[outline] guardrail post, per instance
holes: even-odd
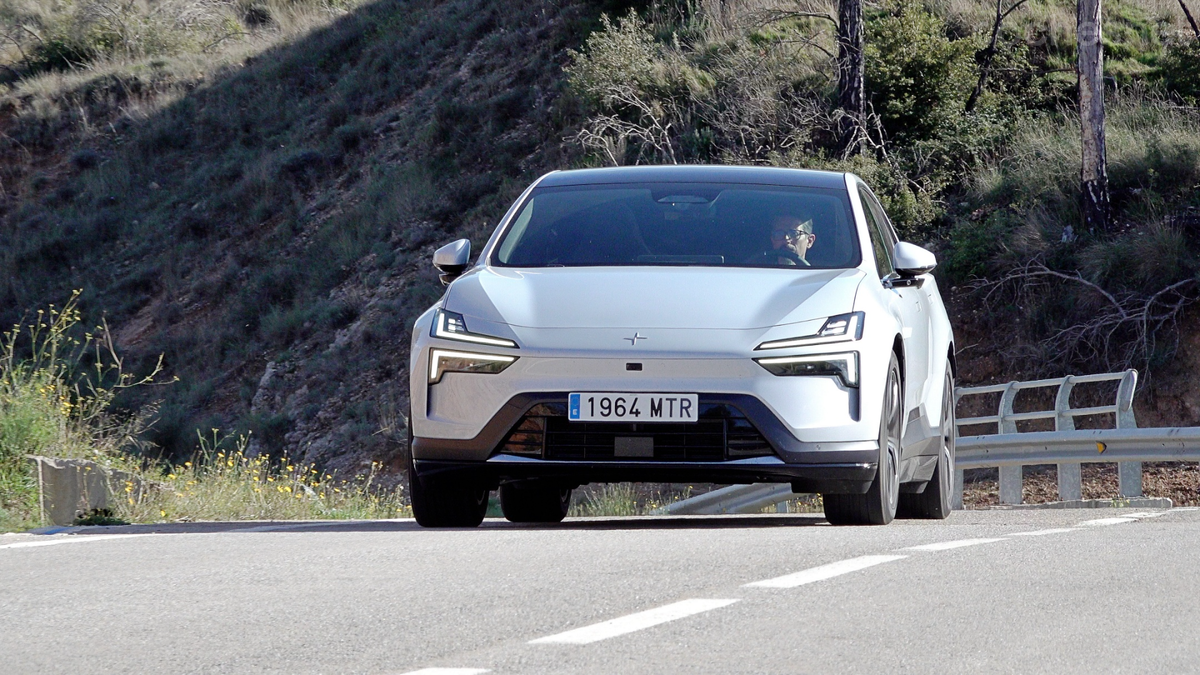
[[[964,505],[963,493],[964,491],[964,473],[963,469],[956,468],[955,472],[951,498],[951,510],[964,510]],[[961,386],[954,389],[953,401],[955,422],[953,429],[956,441],[959,435],[957,407],[963,395]]]
[[[1116,406],[1116,428],[1120,429],[1137,427],[1132,406],[1137,380],[1137,370],[1130,369],[1126,371],[1118,386]],[[1119,484],[1119,492],[1122,497],[1139,497],[1143,495],[1142,472],[1142,462],[1122,462],[1118,464]]]
[[[999,466],[999,495],[1001,504],[1021,504],[1023,499],[1022,487],[1023,466]],[[1014,381],[1008,384],[1000,399],[998,430],[1000,434],[1017,433],[1016,423],[1010,418],[1014,413],[1013,408],[1015,397],[1018,392],[1018,382]]]
[[[1058,485],[1059,499],[1063,501],[1078,500],[1082,499],[1081,482],[1081,463],[1059,463],[1057,467],[1058,471]],[[1070,408],[1070,398],[1074,385],[1074,376],[1068,376],[1063,379],[1056,397],[1055,406],[1055,431],[1075,431],[1075,426],[1073,420],[1073,416],[1069,414]]]

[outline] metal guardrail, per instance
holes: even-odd
[[[955,389],[955,406],[965,397],[1001,393],[997,415],[957,419],[955,429],[995,423],[997,433],[957,436],[954,508],[962,508],[963,469],[998,467],[1001,504],[1019,504],[1022,500],[1022,466],[1040,464],[1057,464],[1060,501],[1081,500],[1081,464],[1091,462],[1117,462],[1121,497],[1142,496],[1142,461],[1200,461],[1200,427],[1137,428],[1132,405],[1137,382],[1136,370],[1118,373],[1098,374]],[[666,507],[667,514],[756,513],[770,506],[797,497],[787,484],[732,485]],[[1075,385],[1119,381],[1114,405],[1072,408],[1070,401]],[[1054,409],[1014,412],[1016,395],[1023,390],[1057,387]],[[1075,418],[1096,415],[1114,415],[1116,429],[1075,429]],[[1018,421],[1054,419],[1055,431],[1018,432]]]
[[[731,485],[694,497],[671,504],[664,509],[665,513],[672,515],[709,515],[739,513],[759,513],[763,509],[797,497],[788,483],[762,483],[764,484]]]
[[[957,419],[956,471],[954,497],[954,508],[962,508],[963,469],[999,466],[999,490],[1001,504],[1020,504],[1022,500],[1022,465],[1058,463],[1059,500],[1081,500],[1081,462],[1118,462],[1119,492],[1122,497],[1142,496],[1142,461],[1154,461],[1153,452],[1171,447],[1181,451],[1179,428],[1137,430],[1132,405],[1137,382],[1137,371],[1129,370],[1123,372],[1077,376],[955,389],[955,407],[966,397],[1001,393],[997,415]],[[1119,381],[1114,405],[1072,409],[1070,401],[1075,385]],[[1021,391],[1057,387],[1053,410],[1014,412],[1015,398]],[[1075,418],[1114,414],[1116,430],[1075,430]],[[1055,430],[1051,432],[1018,432],[1017,422],[1053,419]],[[995,423],[997,433],[965,436],[960,433],[961,428]],[[1112,432],[1142,431],[1141,435],[1097,434],[1101,431]]]

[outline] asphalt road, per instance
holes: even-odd
[[[786,515],[569,520],[555,527],[525,527],[488,519],[477,531],[421,530],[410,521],[296,524],[194,524],[164,527],[90,528],[88,534],[0,536],[0,673],[170,672],[403,673],[558,673],[1103,672],[1196,672],[1200,664],[1200,510],[1139,511],[1107,510],[958,512],[943,522],[898,521],[887,527],[834,528],[815,516]]]

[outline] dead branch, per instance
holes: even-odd
[[[1184,0],[1178,0],[1179,4],[1185,15],[1196,37],[1200,39],[1200,27],[1198,27],[1196,19],[1194,18]]]
[[[1003,0],[996,0],[996,13],[990,41],[988,47],[978,53],[977,57],[981,59],[979,76],[976,86],[965,105],[965,112],[971,113],[976,106],[990,72],[996,52],[996,46],[1001,26],[1005,19],[1024,4],[1028,0],[1018,0],[1006,10],[1003,9]]]
[[[832,23],[835,29],[839,26],[837,19],[827,13],[811,12],[805,12],[782,10],[770,10],[762,13],[758,21],[760,26],[764,26],[773,23],[788,19],[801,18],[811,18],[820,19]]]
[[[1037,344],[1044,352],[1066,362],[1102,362],[1105,367],[1121,369],[1137,366],[1148,372],[1151,358],[1164,331],[1179,339],[1174,330],[1183,309],[1200,299],[1196,289],[1200,282],[1197,278],[1190,278],[1170,284],[1152,293],[1127,291],[1114,294],[1079,274],[1052,270],[1039,260],[1035,259],[995,280],[983,280],[972,286],[975,291],[984,291],[982,299],[986,305],[995,302],[997,294],[1010,293],[1020,307],[1036,306],[1048,293],[1047,281],[1054,279],[1082,286],[1102,299],[1104,305],[1088,312],[1086,316],[1054,331]]]

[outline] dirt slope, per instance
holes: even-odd
[[[152,439],[177,458],[193,451],[196,429],[252,430],[253,447],[352,472],[375,459],[398,464],[403,425],[408,334],[412,319],[441,294],[428,262],[433,247],[469,235],[478,245],[528,179],[574,161],[574,149],[563,141],[576,115],[563,95],[562,66],[606,7],[580,2],[535,2],[516,7],[487,0],[385,0],[363,6],[326,27],[209,76],[158,87],[144,69],[81,83],[56,95],[57,114],[37,115],[47,101],[34,95],[9,99],[0,117],[8,175],[0,232],[8,243],[0,257],[0,321],[15,321],[29,308],[66,299],[69,289],[84,288],[82,306],[93,321],[106,314],[131,365],[142,369],[163,353],[167,372],[181,381],[123,402],[136,407],[157,396],[165,400]],[[143,118],[130,113],[129,102],[140,90],[156,104]],[[84,135],[71,104],[90,114],[89,124],[107,131]]]

